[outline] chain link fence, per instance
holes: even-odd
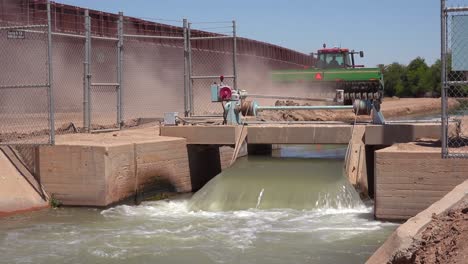
[[[193,116],[222,116],[223,110],[221,104],[211,102],[211,97],[210,86],[214,83],[220,83],[220,76],[224,76],[224,84],[237,89],[237,78],[236,57],[237,53],[236,44],[236,27],[235,22],[211,22],[207,28],[205,23],[194,24],[201,29],[197,30],[192,28],[192,24],[189,25],[188,42],[190,81],[189,95],[190,99],[190,114]],[[207,29],[215,30],[217,31],[208,33],[202,30],[208,30]]]
[[[117,130],[126,124],[133,126],[138,118],[161,118],[165,112],[178,112],[180,116],[222,116],[222,106],[211,102],[210,85],[219,81],[219,76],[225,76],[224,84],[254,93],[288,94],[287,89],[276,88],[271,85],[270,71],[277,69],[303,68],[299,61],[308,62],[309,56],[268,44],[240,38],[241,52],[237,54],[235,22],[196,23],[193,30],[187,21],[165,21],[124,17],[122,13],[111,14],[57,4],[46,1],[7,0],[7,12],[0,13],[0,57],[4,66],[0,74],[0,145],[26,145],[53,144],[55,134]],[[296,95],[301,96],[306,94],[295,90]],[[282,60],[276,60],[272,58],[281,56]]]
[[[8,14],[11,20],[0,20],[0,56],[2,64],[0,75],[0,145],[17,144],[33,144],[37,145],[54,143],[54,134],[53,109],[51,77],[52,77],[51,66],[50,18],[47,11],[37,13],[35,21],[19,21],[13,18],[25,16],[27,11],[23,8],[19,8]]]
[[[441,0],[441,20],[442,32],[441,36],[442,48],[442,85],[443,89],[442,94],[443,111],[442,115],[443,125],[443,134],[442,155],[446,158],[468,158],[468,1],[464,0]],[[458,107],[454,109],[448,109],[449,101],[456,101]]]
[[[183,116],[184,111],[185,85],[184,80],[185,66],[184,56],[185,38],[184,31],[177,28],[172,32],[164,31],[159,28],[148,26],[144,21],[136,21],[132,19],[127,19],[124,23],[123,84],[123,115],[127,121],[139,118],[153,118],[162,117],[165,112],[177,112]],[[178,23],[182,24],[182,21],[172,21]]]

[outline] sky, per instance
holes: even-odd
[[[179,20],[185,18],[194,23],[194,27],[205,28],[221,26],[216,24],[196,24],[196,22],[213,21],[227,21],[236,20],[238,36],[245,37],[278,45],[306,53],[314,52],[325,43],[330,47],[334,46],[365,51],[365,58],[358,59],[357,63],[373,66],[395,62],[406,64],[418,56],[425,58],[427,63],[432,64],[440,55],[440,0],[230,0],[65,0],[57,0],[57,2],[114,13],[121,11],[127,16],[158,19]],[[212,29],[216,31],[225,29]],[[166,22],[172,24],[178,22]]]

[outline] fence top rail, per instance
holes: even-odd
[[[444,10],[444,12],[448,13],[455,12],[463,12],[468,11],[468,6],[463,6],[465,7],[446,7]]]

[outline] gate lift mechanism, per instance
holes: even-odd
[[[375,124],[384,124],[385,120],[380,110],[381,101],[377,99],[354,99],[353,104],[351,105],[343,105],[344,94],[344,90],[336,90],[336,94],[334,100],[338,105],[297,106],[260,106],[254,101],[247,101],[248,93],[244,90],[236,90],[223,83],[224,77],[220,75],[220,84],[215,83],[211,85],[211,102],[222,102],[224,113],[223,111],[224,124],[233,125],[240,125],[244,123],[244,116],[256,116],[261,111],[296,110],[352,110],[357,115],[372,115],[372,122]]]

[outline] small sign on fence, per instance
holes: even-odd
[[[24,39],[25,37],[25,31],[19,30],[9,30],[7,33],[7,38],[10,39]]]

